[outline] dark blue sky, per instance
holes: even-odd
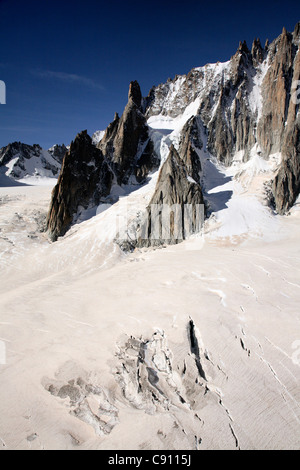
[[[0,0],[0,80],[5,81],[7,89],[7,105],[0,105],[0,147],[16,140],[31,144],[38,143],[46,148],[56,143],[69,144],[79,130],[87,129],[90,134],[99,129],[104,129],[113,118],[115,110],[121,114],[127,101],[128,85],[131,80],[139,80],[143,95],[147,95],[152,85],[164,82],[170,77],[188,72],[191,68],[212,62],[228,60],[236,51],[239,41],[245,39],[250,46],[254,37],[260,37],[263,44],[268,37],[271,41],[280,34],[284,25],[291,32],[300,18],[300,1],[240,1],[230,2],[181,0],[165,1],[96,1]]]

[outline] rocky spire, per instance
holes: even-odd
[[[243,43],[241,40],[239,43],[238,52],[242,53],[249,54],[250,52],[247,45],[246,41],[244,39]]]
[[[300,192],[300,110],[299,103],[297,99],[299,95],[299,88],[297,84],[300,79],[300,48],[296,54],[291,54],[291,61],[293,68],[288,69],[289,74],[285,83],[287,83],[286,98],[286,117],[282,134],[281,148],[282,156],[282,162],[278,172],[273,183],[273,193],[276,210],[281,214],[287,212],[295,202]],[[293,44],[291,49],[294,51]],[[296,38],[293,35],[293,40]],[[289,94],[291,97],[289,100]]]
[[[293,34],[293,37],[294,41],[299,41],[300,39],[300,20],[295,26]]]
[[[95,206],[99,205],[101,197],[109,194],[111,187],[113,176],[105,160],[101,151],[92,144],[92,140],[85,130],[80,133],[76,136],[75,140],[71,142],[70,149],[65,155],[57,184],[53,190],[50,206],[47,218],[47,230],[50,237],[54,242],[60,236],[64,235],[74,221],[79,207],[80,206],[86,209],[91,204]]]
[[[286,146],[283,150],[283,160],[278,172],[274,180],[272,188],[273,192],[275,208],[279,214],[284,214],[293,206],[300,192],[300,122],[298,122],[292,130],[287,134],[286,141]]]
[[[109,126],[99,146],[103,153],[110,162],[116,176],[118,184],[126,184],[130,176],[134,174],[138,175],[139,180],[143,179],[152,168],[158,164],[156,157],[152,158],[153,154],[153,147],[150,138],[146,118],[142,111],[142,97],[140,88],[137,81],[132,81],[129,87],[128,102],[121,117],[114,120]],[[144,149],[146,153],[144,156],[138,153],[139,149]],[[141,171],[136,170],[137,161],[143,158],[138,165]]]
[[[192,116],[187,122],[183,128],[179,148],[179,153],[181,157],[185,164],[188,174],[195,182],[200,183],[201,162],[197,153],[196,149],[201,150],[203,146],[200,135],[197,116]]]
[[[116,113],[113,121],[109,124],[101,141],[95,147],[86,131],[82,131],[71,144],[69,151],[65,155],[60,175],[56,186],[53,191],[51,203],[47,219],[47,229],[52,241],[56,239],[64,234],[76,220],[79,206],[85,208],[99,205],[101,198],[109,195],[113,179],[117,180],[118,184],[126,184],[131,176],[135,176],[138,182],[142,182],[151,170],[159,167],[159,160],[154,153],[153,144],[150,138],[146,119],[141,109],[142,97],[139,85],[135,80],[129,85],[128,102],[121,117]]]
[[[173,145],[171,145],[168,156],[160,170],[154,194],[148,206],[143,220],[139,227],[137,239],[133,242],[127,242],[127,246],[123,244],[123,248],[131,249],[137,246],[140,247],[159,246],[165,243],[170,244],[176,244],[182,241],[191,234],[200,230],[203,222],[204,212],[204,202],[201,187],[190,177],[186,166]]]
[[[140,87],[137,81],[131,81],[129,87],[128,98],[128,102],[132,101],[140,110],[142,100],[142,96],[141,92]]]
[[[263,47],[262,49],[261,43],[259,38],[255,38],[252,45],[251,52],[253,64],[255,66],[259,65],[263,60],[264,58]]]
[[[269,45],[269,55],[272,59],[264,79],[261,90],[263,101],[263,114],[261,119],[257,126],[257,139],[262,149],[264,155],[267,157],[272,153],[280,152],[283,144],[284,136],[287,131],[286,124],[288,117],[289,107],[291,95],[291,87],[293,79],[293,65],[297,51],[293,44],[292,35],[283,28],[282,34],[274,41]]]
[[[102,139],[93,151],[86,133],[81,133],[72,144],[64,159],[63,168],[53,195],[48,218],[48,229],[53,239],[64,233],[73,222],[79,205],[86,207],[91,202],[96,204],[102,196],[109,193],[112,179],[121,185],[134,181],[143,182],[151,170],[158,168],[159,160],[154,151],[146,116],[163,114],[175,118],[183,114],[189,104],[202,96],[196,116],[189,119],[183,128],[178,143],[178,152],[172,145],[168,158],[161,167],[151,204],[194,204],[203,203],[200,181],[201,165],[197,151],[202,147],[201,137],[205,138],[209,152],[226,165],[230,165],[234,154],[242,150],[244,162],[248,159],[252,148],[256,144],[260,147],[262,157],[267,159],[271,153],[281,152],[283,157],[280,169],[273,183],[273,194],[277,212],[284,213],[295,201],[300,189],[299,105],[292,100],[292,84],[300,80],[300,61],[299,44],[300,22],[292,34],[283,29],[282,34],[269,45],[268,41],[263,49],[259,39],[254,39],[250,52],[245,41],[241,42],[237,51],[228,64],[193,69],[186,77],[178,77],[151,90],[147,98],[143,99],[139,85],[135,80],[129,84],[128,102],[121,117],[116,114],[113,121],[108,127]],[[262,84],[253,79],[262,77],[260,64],[268,56],[268,61]],[[146,216],[147,223],[140,225],[151,232],[149,207]],[[139,236],[140,246],[148,246],[150,238]],[[178,243],[173,229],[169,242]]]

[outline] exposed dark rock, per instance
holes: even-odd
[[[213,82],[209,92],[200,105],[199,113],[208,131],[208,137],[207,146],[210,153],[215,156],[225,165],[231,165],[233,154],[241,150],[245,150],[245,159],[247,159],[250,150],[255,142],[255,136],[254,132],[256,116],[252,112],[248,102],[249,90],[256,71],[253,65],[252,56],[245,41],[239,45],[239,47],[236,53],[231,59],[230,64],[229,73],[223,75],[222,79],[216,86]]]
[[[278,213],[283,214],[289,210],[295,202],[300,192],[300,123],[294,127],[286,137],[286,145],[284,158],[281,166],[273,182],[273,192],[276,209]]]
[[[283,33],[269,46],[270,66],[265,76],[262,87],[263,105],[263,114],[257,126],[257,140],[261,147],[264,156],[267,157],[272,153],[280,152],[281,150],[286,130],[286,123],[288,116],[289,102],[290,102],[293,71],[293,66],[296,53],[291,34],[286,32],[285,27]]]
[[[281,125],[281,142],[280,149],[282,153],[282,163],[273,183],[273,193],[276,210],[281,214],[287,212],[295,202],[300,192],[300,140],[299,89],[298,85],[300,78],[300,51],[295,52],[293,44],[286,52],[282,51],[283,58],[280,64],[281,70],[286,74],[282,76],[280,71],[281,83],[281,87],[278,91],[279,96],[276,101],[281,103],[280,114],[284,121]],[[289,40],[291,43],[291,35],[286,32],[282,42]],[[295,30],[297,35],[297,31],[300,27],[300,23],[297,23]]]
[[[266,39],[264,49],[266,51],[268,51],[269,46],[270,42],[269,44],[269,39]]]
[[[48,151],[56,161],[58,161],[61,165],[63,160],[65,154],[67,151],[67,149],[65,145],[64,144],[58,145],[60,144],[56,144],[48,150]]]
[[[138,83],[135,81],[130,83],[128,98],[128,102],[121,118],[116,116],[114,120],[109,126],[104,136],[98,146],[106,157],[111,163],[112,169],[116,175],[118,184],[126,184],[133,173],[137,159],[143,157],[138,153],[145,145],[149,138],[148,128],[145,116],[142,111],[142,96]],[[148,153],[150,148],[148,145],[147,151]]]
[[[152,142],[150,138],[146,119],[142,111],[142,97],[139,85],[136,81],[129,84],[128,103],[121,118],[116,113],[113,121],[107,128],[101,141],[95,146],[85,130],[78,135],[65,156],[60,176],[57,184],[53,191],[51,204],[48,216],[47,227],[50,237],[54,240],[63,235],[76,220],[76,216],[79,207],[86,209],[99,204],[102,197],[109,195],[113,179],[120,185],[128,183],[130,177],[134,175],[138,183],[144,182],[150,171],[159,166],[159,159],[155,154]]]
[[[192,234],[200,230],[203,222],[204,201],[200,185],[191,179],[184,163],[173,145],[172,145],[167,159],[160,170],[154,194],[147,208],[146,213],[138,232],[136,239],[131,245],[140,247],[159,246],[165,243],[172,244],[176,244],[182,241]]]
[[[131,102],[136,105],[139,110],[141,107],[142,100],[142,96],[141,92],[140,87],[137,81],[132,81],[131,83],[130,81],[128,96],[128,102]]]
[[[60,236],[64,235],[71,225],[79,207],[87,208],[91,205],[99,205],[101,197],[109,195],[113,178],[113,174],[110,169],[101,151],[92,144],[92,140],[85,130],[76,136],[75,140],[71,143],[69,151],[65,155],[61,171],[57,184],[53,190],[51,203],[47,219],[47,230],[51,239],[55,241]]]
[[[136,81],[130,83],[127,104],[121,117],[116,114],[112,123],[108,126],[102,139],[92,152],[88,136],[83,134],[77,137],[65,157],[58,184],[54,190],[48,221],[48,229],[54,239],[65,232],[73,222],[78,206],[88,207],[92,203],[97,204],[103,195],[109,195],[113,177],[119,185],[146,182],[148,174],[159,167],[159,156],[155,154],[154,147],[147,122],[148,117],[159,114],[175,118],[181,115],[197,98],[201,97],[196,115],[189,119],[183,128],[179,141],[178,152],[171,146],[169,156],[161,168],[154,194],[147,209],[145,219],[140,223],[138,240],[131,246],[145,246],[175,243],[185,238],[185,227],[184,206],[190,204],[192,208],[189,232],[198,231],[196,207],[204,202],[200,185],[201,163],[198,155],[204,144],[201,140],[202,132],[205,128],[207,150],[225,165],[230,165],[236,152],[243,151],[244,162],[250,158],[250,151],[256,143],[261,151],[261,156],[266,159],[273,153],[281,152],[283,157],[281,166],[273,182],[272,191],[275,207],[280,214],[286,212],[295,201],[299,193],[299,105],[292,99],[294,83],[300,80],[300,57],[299,53],[300,23],[296,24],[294,32],[289,34],[284,27],[281,35],[271,43],[267,41],[263,49],[259,39],[254,40],[250,51],[245,41],[240,43],[237,51],[231,58],[229,63],[192,69],[186,76],[179,76],[151,89],[147,97],[143,99],[139,85]],[[170,233],[167,237],[161,210],[157,212],[159,235],[152,238],[154,230],[151,206],[161,207],[161,205],[181,207],[178,213],[171,213]],[[260,92],[263,106],[257,105]]]
[[[260,40],[259,38],[255,38],[253,42],[251,52],[253,64],[256,66],[260,64],[264,59],[264,51],[261,45]]]
[[[298,22],[295,26],[293,34],[293,37],[294,41],[299,40],[300,38],[300,22]]]
[[[193,178],[195,182],[200,183],[201,162],[197,153],[196,149],[201,150],[203,146],[200,136],[200,129],[198,123],[198,117],[192,116],[187,122],[183,128],[182,133],[179,150],[179,154],[184,162],[189,176]]]
[[[29,145],[19,142],[13,142],[4,147],[0,148],[0,166],[5,165],[11,161],[15,157],[20,155],[23,159],[29,159],[35,156],[39,157],[42,150],[39,144]]]
[[[159,167],[160,161],[159,157],[155,154],[154,147],[153,143],[151,139],[149,139],[144,149],[140,158],[136,161],[134,171],[135,176],[138,183],[141,183],[145,181],[147,177],[151,172]]]

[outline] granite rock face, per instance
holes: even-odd
[[[294,126],[287,135],[285,139],[284,159],[283,160],[280,168],[273,182],[273,193],[276,210],[280,214],[284,214],[293,206],[300,192],[300,121]]]
[[[286,213],[292,206],[295,202],[300,192],[300,105],[300,53],[299,49],[300,39],[300,23],[298,23],[292,36],[284,31],[282,35],[282,42],[291,42],[293,47],[289,46],[286,50],[282,51],[282,62],[290,66],[284,69],[285,73],[282,79],[286,89],[278,91],[278,96],[277,101],[281,102],[281,116],[283,120],[280,135],[282,139],[281,151],[282,153],[282,163],[273,183],[273,193],[276,210],[281,214]],[[282,71],[282,63],[280,66]]]
[[[150,171],[159,166],[159,160],[155,154],[150,137],[146,119],[142,111],[142,98],[140,88],[137,82],[130,82],[128,101],[121,119],[116,112],[114,119],[107,128],[101,140],[95,146],[86,131],[81,132],[71,144],[70,149],[65,155],[60,175],[56,186],[53,191],[51,204],[47,221],[47,229],[51,239],[56,240],[59,236],[63,236],[73,223],[80,208],[86,209],[90,207],[99,205],[101,198],[107,197],[110,193],[113,182],[120,185],[127,184],[133,176],[138,184],[144,182]]]
[[[69,150],[65,155],[60,175],[57,184],[54,188],[52,194],[52,198],[47,219],[47,230],[51,239],[54,241],[60,236],[64,235],[72,224],[79,207],[87,208],[91,205],[99,205],[101,197],[106,197],[110,192],[113,179],[113,174],[108,165],[101,151],[92,144],[92,140],[86,131],[82,131],[71,144]]]
[[[200,183],[203,179],[200,156],[203,149],[226,166],[230,166],[236,157],[245,162],[251,158],[253,148],[266,161],[273,153],[281,153],[282,161],[272,184],[273,199],[277,212],[284,214],[295,202],[300,190],[299,149],[299,105],[295,88],[300,78],[300,22],[292,34],[284,28],[280,36],[263,47],[257,37],[249,50],[245,41],[240,43],[236,52],[227,62],[212,64],[192,69],[187,75],[177,76],[163,84],[152,87],[147,97],[143,99],[139,85],[136,81],[130,83],[127,104],[121,117],[117,113],[101,137],[93,143],[86,133],[78,136],[65,156],[58,184],[54,191],[48,219],[48,229],[53,239],[65,233],[73,222],[79,207],[88,207],[101,201],[101,197],[109,195],[113,183],[119,185],[137,185],[145,183],[149,174],[159,168],[161,155],[157,151],[157,139],[146,121],[158,115],[160,123],[187,115],[187,119],[174,141],[170,137],[167,143],[170,153],[160,169],[156,188],[148,208],[146,218],[140,226],[141,231],[137,245],[146,246],[158,243],[156,239],[149,242],[149,237],[152,233],[150,206],[164,204],[168,206],[176,204],[181,207],[181,214],[176,222],[174,213],[170,237],[161,236],[159,242],[175,243],[186,235],[178,219],[184,223],[183,206],[203,204],[203,197]],[[195,212],[190,215],[192,232],[196,225]],[[165,230],[162,222],[159,231]]]
[[[187,122],[184,126],[182,131],[181,138],[179,146],[179,153],[181,157],[184,162],[189,176],[194,179],[194,181],[200,184],[201,164],[197,151],[203,149],[203,143],[200,136],[201,134],[201,130],[199,124],[199,120],[197,116],[192,116]]]
[[[282,152],[282,164],[278,174],[273,183],[273,194],[276,208],[281,214],[290,207],[299,193],[297,183],[299,178],[297,162],[299,158],[297,139],[299,123],[299,105],[292,98],[295,93],[295,85],[300,79],[299,55],[300,33],[300,23],[296,24],[293,34],[284,29],[278,38],[262,47],[259,39],[255,39],[250,50],[245,41],[240,43],[237,51],[228,62],[212,64],[193,69],[188,75],[177,76],[172,80],[151,89],[148,97],[144,99],[145,112],[147,116],[159,115],[177,117],[190,105],[198,100],[197,116],[204,128],[207,136],[207,148],[210,153],[225,165],[230,166],[236,153],[241,152],[243,161],[250,159],[251,150],[255,144],[261,157],[268,159],[271,154]]]
[[[57,144],[55,145],[49,149],[48,150],[48,151],[57,162],[61,165],[65,154],[67,151],[67,147],[63,144]]]
[[[155,190],[138,230],[136,240],[129,242],[125,248],[130,249],[137,247],[159,246],[163,244],[176,244],[182,241],[192,234],[201,230],[204,216],[204,202],[201,187],[189,175],[189,171],[173,145],[171,145],[169,155],[160,170]]]
[[[130,176],[135,173],[140,183],[153,168],[157,167],[158,163],[157,159],[153,153],[153,147],[151,143],[146,118],[143,113],[141,89],[136,81],[130,83],[128,98],[128,102],[120,119],[116,113],[114,121],[108,127],[103,137],[98,146],[101,150],[107,159],[111,162],[111,166],[115,174],[119,185],[128,183]]]

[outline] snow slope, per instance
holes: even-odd
[[[114,186],[112,193],[105,203],[91,209],[88,218],[84,210],[68,234],[51,244],[42,230],[50,200],[51,186],[0,187],[0,345],[5,348],[6,358],[0,364],[1,383],[0,394],[0,442],[3,449],[274,449],[299,449],[300,415],[299,321],[300,283],[299,261],[300,211],[297,203],[288,216],[278,217],[266,204],[268,185],[280,161],[280,154],[264,160],[258,147],[254,145],[248,163],[243,162],[243,152],[236,154],[230,168],[221,165],[207,152],[204,131],[201,136],[203,148],[197,151],[202,164],[201,183],[210,214],[202,231],[179,245],[124,254],[114,240],[137,221],[151,199],[159,172],[152,174],[146,185]],[[171,142],[178,148],[181,131],[187,120],[197,113],[201,97],[190,94],[188,104],[184,106],[182,91],[186,78],[179,77],[177,82],[169,83],[148,120],[155,149],[164,164]],[[228,73],[228,64],[211,64],[194,72],[203,72],[210,87]],[[259,82],[250,101],[255,112],[260,112]],[[42,177],[33,159],[27,167],[35,176]],[[16,162],[10,162],[3,175],[9,178]]]
[[[66,236],[51,245],[39,230],[38,218],[47,210],[51,187],[24,187],[0,188],[1,211],[0,216],[1,268],[0,281],[0,338],[6,349],[6,364],[0,364],[1,383],[0,396],[0,437],[3,449],[293,449],[299,448],[299,364],[298,360],[300,283],[299,278],[299,212],[296,205],[289,216],[278,218],[278,235],[270,239],[248,236],[237,242],[221,233],[212,238],[213,231],[175,246],[154,250],[140,250],[125,256],[113,242],[110,231],[114,213],[121,215],[127,200],[132,215],[147,203],[148,193],[145,186],[89,220],[75,226]],[[163,395],[155,388],[147,367],[157,374]],[[145,351],[145,364],[137,362],[140,347]],[[262,174],[255,171],[254,181]],[[220,183],[212,178],[211,185]],[[226,219],[221,217],[220,226]]]

